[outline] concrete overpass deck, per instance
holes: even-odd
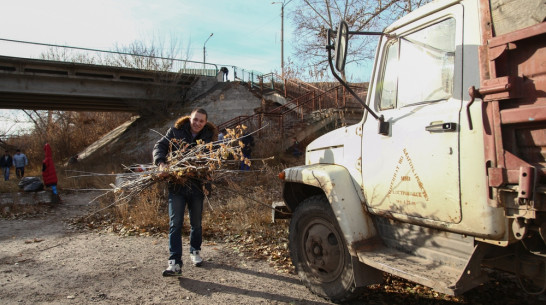
[[[202,76],[192,72],[207,73],[216,76],[216,71],[200,71],[164,72],[88,64],[0,56],[0,108],[7,109],[56,110],[91,111],[123,111],[141,113],[162,105],[179,101]]]

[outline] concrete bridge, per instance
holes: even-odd
[[[188,95],[191,90],[197,90],[211,80],[216,82],[218,70],[215,66],[208,66],[208,69],[187,69],[177,73],[173,72],[163,72],[87,64],[23,58],[0,56],[0,108],[5,109],[96,111],[122,111],[138,113],[144,113],[155,108],[182,101],[184,97]]]

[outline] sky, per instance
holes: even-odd
[[[281,0],[257,0],[56,0],[0,0],[0,39],[23,41],[112,51],[119,47],[128,46],[135,41],[169,48],[175,45],[181,49],[180,57],[199,62],[203,62],[203,47],[206,41],[206,62],[224,66],[236,66],[241,69],[257,71],[263,73],[275,72],[281,74]],[[18,43],[7,42],[0,40],[0,55],[8,56],[37,58],[44,48]],[[17,111],[0,110],[0,134],[25,129],[28,124],[7,122],[4,118],[22,115]],[[290,20],[287,16],[289,0],[283,0],[287,3],[284,19],[284,45],[285,63],[291,52],[290,42],[293,31]]]
[[[181,49],[179,58],[192,60],[198,62],[203,62],[203,47],[206,41],[206,62],[228,67],[235,66],[241,69],[257,71],[265,74],[271,72],[281,73],[281,2],[285,3],[284,26],[284,61],[294,57],[291,44],[296,36],[294,27],[290,19],[290,8],[295,6],[296,0],[97,0],[0,0],[0,55],[8,56],[37,58],[47,48],[38,46],[3,41],[3,39],[112,51],[136,42],[141,42],[147,45],[162,46],[168,49],[174,45]],[[2,120],[7,110],[0,110],[0,135],[5,129]],[[233,77],[232,71],[228,76]]]
[[[144,42],[154,41],[158,45],[170,46],[177,45],[182,47],[182,52],[190,55],[189,60],[203,62],[203,45],[212,32],[214,34],[206,43],[206,61],[220,65],[236,66],[248,70],[255,70],[263,73],[280,72],[281,52],[281,3],[272,4],[272,0],[133,0],[0,0],[0,38],[34,42],[104,50],[114,50],[116,46],[127,46],[135,41]],[[0,42],[0,55],[27,57],[27,49],[23,50],[20,44]],[[286,14],[290,4],[288,3],[285,10],[284,41],[285,62],[290,55],[291,49],[289,44],[293,31],[290,21]]]

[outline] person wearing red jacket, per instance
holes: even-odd
[[[44,147],[45,157],[43,161],[43,165],[42,172],[43,180],[46,187],[51,187],[53,195],[58,199],[57,183],[58,181],[54,164],[52,157],[52,153],[51,148],[49,143],[46,143]]]

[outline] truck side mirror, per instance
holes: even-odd
[[[328,36],[327,34],[328,43],[326,47],[328,54],[328,61],[332,74],[347,90],[355,99],[359,101],[366,110],[379,122],[378,133],[382,135],[388,136],[390,132],[390,122],[384,120],[383,116],[378,116],[351,88],[346,81],[341,78],[336,71],[343,72],[345,67],[346,61],[348,41],[348,35],[387,35],[381,32],[349,32],[347,21],[342,20],[339,25],[337,32],[332,29],[328,29]],[[336,32],[336,41],[333,44],[332,39]],[[334,56],[335,58],[335,68],[334,65]],[[332,55],[332,51],[336,52]]]
[[[348,25],[345,20],[341,20],[337,32],[335,46],[335,60],[336,58],[335,65],[337,71],[343,72],[345,67],[347,51],[348,35],[349,30],[348,29]]]

